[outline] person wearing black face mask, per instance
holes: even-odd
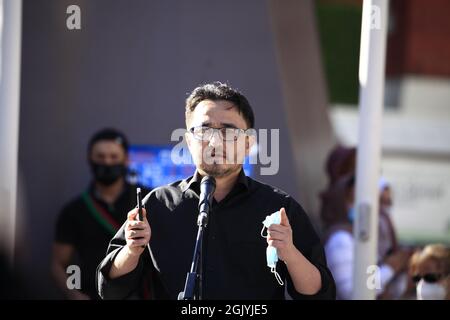
[[[126,180],[128,156],[128,143],[124,134],[114,129],[103,129],[95,134],[91,139],[88,146],[88,161],[93,179],[87,190],[64,207],[57,220],[52,260],[52,272],[57,284],[68,299],[99,299],[95,287],[95,269],[107,248],[110,239],[126,219],[125,212],[136,205],[136,186],[128,184]],[[76,285],[76,278],[67,280],[70,275],[66,273],[68,266],[74,264],[80,267],[80,289]],[[143,188],[143,195],[150,191]],[[70,289],[67,283],[74,284]]]
[[[110,186],[125,176],[127,169],[124,164],[115,164],[111,165],[96,163],[91,160],[90,166],[91,164],[91,169],[96,181],[101,184],[105,186]]]

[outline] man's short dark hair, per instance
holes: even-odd
[[[242,115],[248,126],[248,128],[254,128],[254,124],[255,120],[253,111],[246,97],[237,90],[232,88],[226,84],[219,82],[204,84],[195,88],[186,100],[186,119],[188,119],[199,103],[204,100],[210,100],[214,101],[223,100],[231,102],[237,108],[239,113]]]
[[[93,146],[98,142],[101,141],[113,141],[121,145],[126,155],[127,154],[128,154],[129,143],[125,135],[121,132],[115,129],[111,128],[105,128],[95,133],[91,138],[88,145],[88,155],[90,155],[92,151]]]

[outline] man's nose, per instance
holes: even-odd
[[[214,147],[222,145],[223,141],[218,130],[214,130],[212,135],[208,143],[210,145],[208,146]]]

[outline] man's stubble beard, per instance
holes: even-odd
[[[231,165],[219,164],[215,163],[211,164],[202,163],[197,167],[207,175],[210,176],[217,178],[225,177],[237,172],[238,172],[242,169],[242,165],[241,164]]]
[[[202,175],[205,174],[216,178],[225,177],[237,173],[242,170],[243,164],[243,160],[238,161],[238,147],[244,148],[243,144],[238,146],[234,146],[229,150],[230,154],[228,155],[225,148],[220,149],[216,150],[210,148],[202,149],[202,156],[199,160],[199,164],[197,165],[197,169],[200,169]],[[212,154],[216,154],[217,151],[220,157],[220,154],[227,154],[223,158],[218,158],[217,161],[211,158]],[[205,162],[203,157],[207,157]]]

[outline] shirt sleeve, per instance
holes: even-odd
[[[302,294],[296,291],[292,281],[287,271],[287,290],[290,296],[294,299],[302,300],[317,299],[336,299],[336,290],[333,277],[329,269],[328,269],[324,250],[319,238],[312,225],[307,215],[301,206],[295,201],[292,198],[286,208],[287,215],[291,225],[293,234],[293,241],[295,246],[318,270],[321,276],[322,287],[316,294],[310,295]]]
[[[328,265],[335,280],[338,298],[347,300],[352,298],[353,280],[353,263],[354,259],[353,254],[353,248],[354,244],[352,235],[345,231],[338,231],[331,235],[325,246],[326,257],[328,261]]]
[[[109,274],[112,264],[117,255],[126,244],[124,230],[125,222],[113,238],[110,243],[108,248],[106,257],[102,261],[97,268],[96,277],[96,285],[99,296],[103,299],[139,299],[139,287],[143,279],[144,262],[143,261],[143,254],[142,254],[137,266],[134,270],[120,277],[114,279],[110,279]]]

